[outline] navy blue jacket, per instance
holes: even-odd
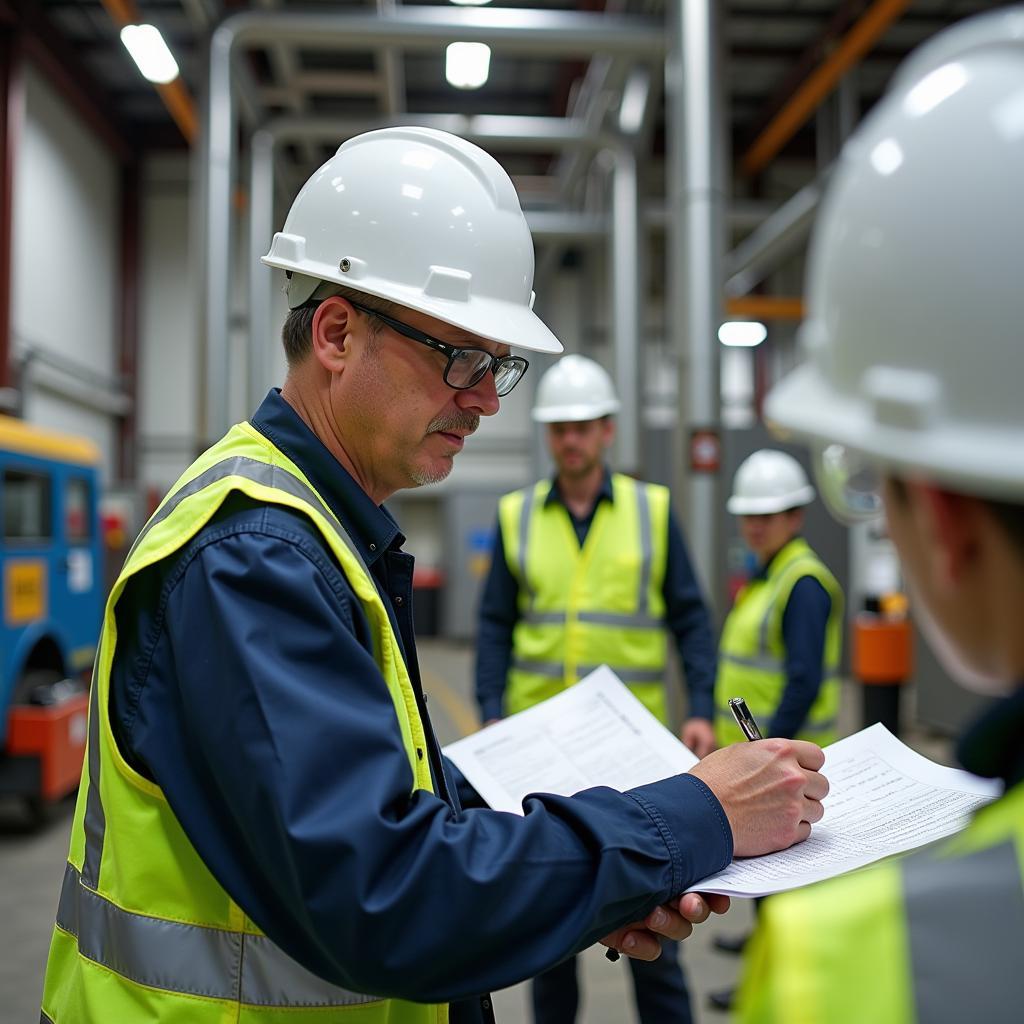
[[[117,744],[131,763],[160,786],[188,836],[217,880],[275,942],[308,969],[345,988],[416,1001],[453,1001],[452,1024],[483,1021],[491,1015],[483,993],[524,980],[664,902],[731,860],[732,836],[721,806],[704,784],[687,774],[621,794],[601,787],[570,798],[531,796],[524,817],[482,809],[461,809],[430,726],[420,685],[412,621],[412,556],[400,551],[404,539],[390,515],[371,501],[277,392],[271,392],[251,422],[299,466],[347,529],[375,579],[402,645],[427,731],[429,759],[438,795],[412,791],[412,774],[388,691],[373,659],[371,634],[361,606],[317,529],[298,512],[233,496],[181,552],[135,577],[117,605],[119,637],[112,674],[112,708]]]
[[[714,718],[714,687],[717,661],[716,649],[707,608],[691,564],[683,534],[670,508],[669,514],[666,574],[662,591],[666,606],[666,627],[674,637],[684,670],[689,697],[688,716],[710,719]],[[497,527],[491,565],[480,602],[477,644],[476,695],[484,721],[502,717],[503,698],[512,657],[513,631],[519,617],[517,581],[507,564],[500,522]],[[611,475],[606,468],[602,486],[588,515],[578,520],[565,504],[555,481],[548,494],[546,504],[556,502],[565,506],[582,548],[599,503],[604,500],[613,501]]]

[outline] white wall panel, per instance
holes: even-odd
[[[12,254],[12,325],[15,359],[35,348],[59,362],[65,358],[73,380],[75,367],[84,367],[113,383],[117,354],[117,264],[119,245],[119,168],[116,160],[31,64],[26,69],[26,101],[24,125],[14,170]],[[61,397],[41,386],[27,390],[24,415],[31,421],[85,435],[100,445],[106,479],[110,480],[116,457],[116,429],[112,417]],[[59,381],[60,371],[46,375]]]
[[[189,157],[185,154],[154,157],[144,163],[141,196],[139,394],[139,485],[164,491],[190,463],[195,454],[198,407],[198,336],[199,322],[194,275],[190,272],[191,232]]]

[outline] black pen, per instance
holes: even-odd
[[[763,737],[756,722],[751,715],[743,698],[736,697],[728,700],[728,704],[745,738],[749,741],[761,740]]]

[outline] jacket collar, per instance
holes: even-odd
[[[395,520],[383,506],[376,505],[282,396],[277,388],[271,390],[251,419],[251,424],[297,465],[348,531],[366,565],[371,565],[387,549],[401,547],[405,540]]]

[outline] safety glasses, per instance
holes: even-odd
[[[356,302],[348,300],[353,307],[377,319],[402,336],[436,350],[448,358],[442,377],[446,384],[453,389],[462,390],[476,386],[489,370],[494,375],[496,392],[499,398],[509,394],[522,378],[528,367],[528,360],[519,356],[506,356],[498,357],[483,349],[467,347],[463,348],[444,343],[417,329],[396,319]]]
[[[883,513],[882,496],[882,475],[877,465],[867,457],[840,444],[831,444],[821,448],[815,453],[814,468],[815,478],[824,501],[834,516],[841,522],[848,524],[868,521],[880,517]]]

